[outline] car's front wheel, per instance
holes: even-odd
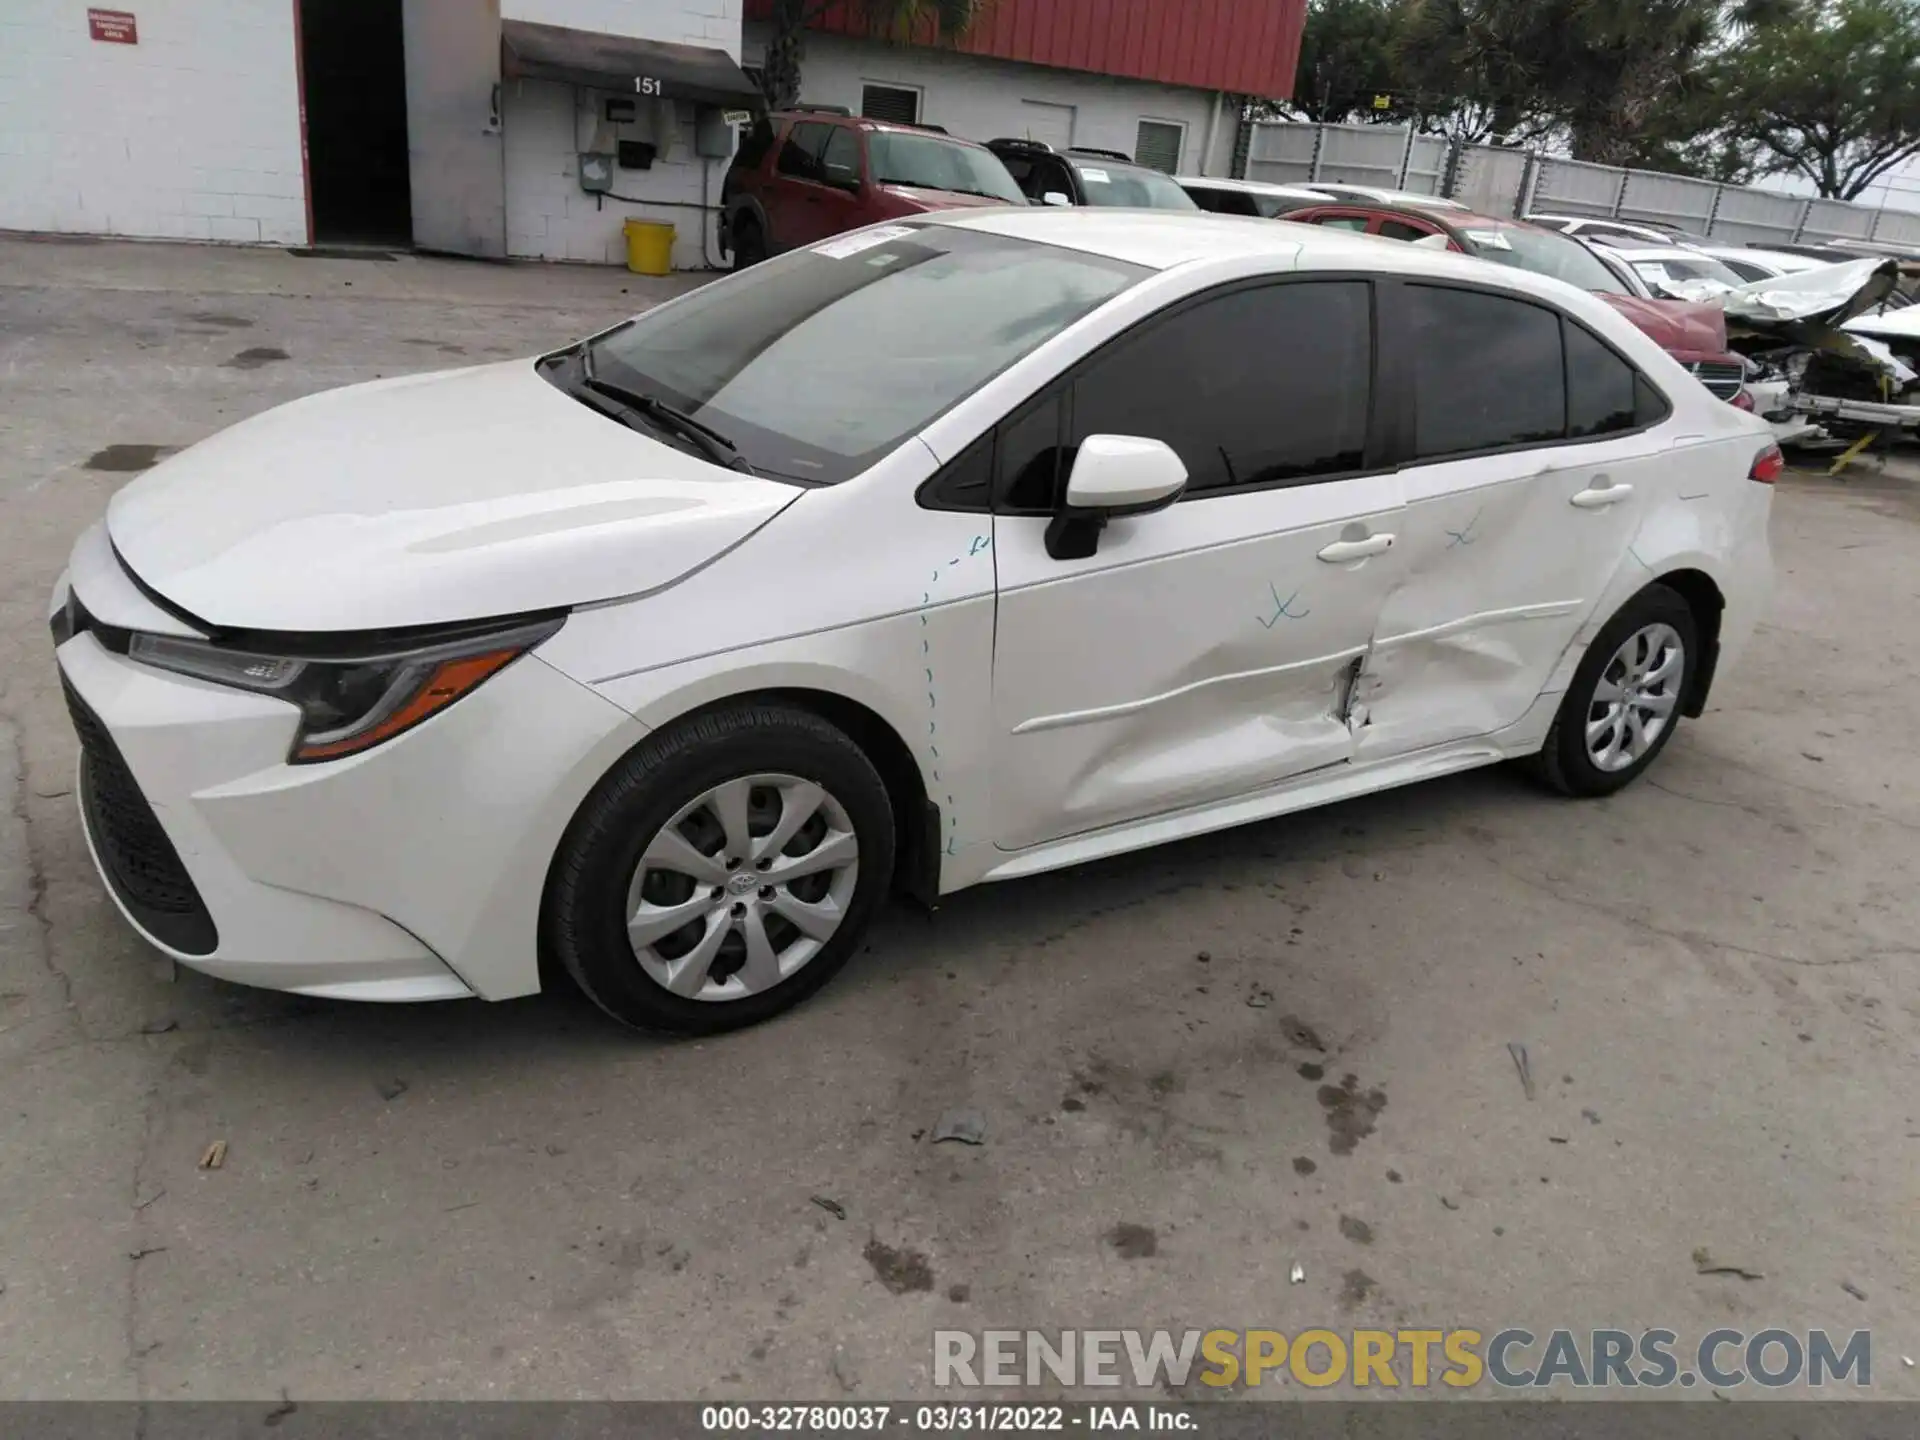
[[[744,704],[709,713],[651,738],[631,752],[584,803],[557,855],[546,906],[547,940],[586,994],[616,1019],[638,1027],[707,1034],[756,1023],[796,1004],[824,985],[851,955],[889,883],[896,839],[885,784],[863,751],[845,734],[811,712],[778,705]]]
[[[1547,783],[1569,795],[1598,797],[1621,789],[1648,768],[1673,735],[1695,670],[1699,650],[1697,628],[1691,608],[1682,595],[1656,583],[1636,594],[1601,630],[1576,671],[1549,735],[1531,767]]]
[[[768,254],[766,238],[758,221],[748,215],[737,220],[732,228],[731,241],[733,270],[743,270],[764,261]]]

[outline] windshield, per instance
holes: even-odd
[[[1557,278],[1587,290],[1604,293],[1627,294],[1630,290],[1608,267],[1581,243],[1557,232],[1531,226],[1484,223],[1462,223],[1459,229],[1470,254],[1512,267]]]
[[[1636,260],[1632,262],[1634,269],[1652,286],[1666,281],[1707,280],[1731,286],[1737,286],[1746,283],[1740,275],[1726,265],[1710,257],[1702,256],[1664,257],[1654,260]]]
[[[875,184],[903,185],[988,196],[1016,205],[1026,205],[1027,199],[999,159],[987,150],[934,136],[893,131],[874,131],[868,135],[868,153]]]
[[[1152,208],[1194,211],[1200,208],[1180,186],[1162,172],[1131,164],[1075,161],[1074,166],[1083,184],[1087,204],[1096,206]]]
[[[852,232],[727,277],[606,334],[591,344],[596,371],[602,378],[677,406],[730,440],[756,473],[807,483],[832,483],[857,474],[989,379],[1151,272],[1091,254],[951,226],[901,224]]]

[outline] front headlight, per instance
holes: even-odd
[[[301,723],[288,763],[312,763],[359,753],[402,733],[447,707],[558,630],[565,617],[555,617],[453,639],[307,656],[246,651],[202,641],[142,633],[132,635],[127,652],[130,658],[172,672],[281,698],[300,708]]]

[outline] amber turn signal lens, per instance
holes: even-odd
[[[327,743],[302,745],[294,751],[294,760],[307,761],[337,758],[370,748],[418,724],[466,694],[523,652],[519,647],[451,659],[439,664],[412,696],[379,722],[350,736]]]

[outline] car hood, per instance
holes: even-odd
[[[951,208],[971,208],[1004,207],[1016,203],[994,197],[915,186],[890,184],[879,187],[886,193],[923,210],[933,210]]]
[[[1695,359],[1722,356],[1728,353],[1727,335],[1724,311],[1716,304],[1678,300],[1650,299],[1615,293],[1598,292],[1601,299],[1607,302],[1670,353]]]
[[[107,530],[124,564],[156,595],[213,627],[281,631],[354,631],[478,619],[616,598],[667,585],[749,536],[803,491],[722,468],[608,419],[549,384],[527,360],[363,384],[312,396],[248,419],[169,459],[116,493],[108,509]]]

